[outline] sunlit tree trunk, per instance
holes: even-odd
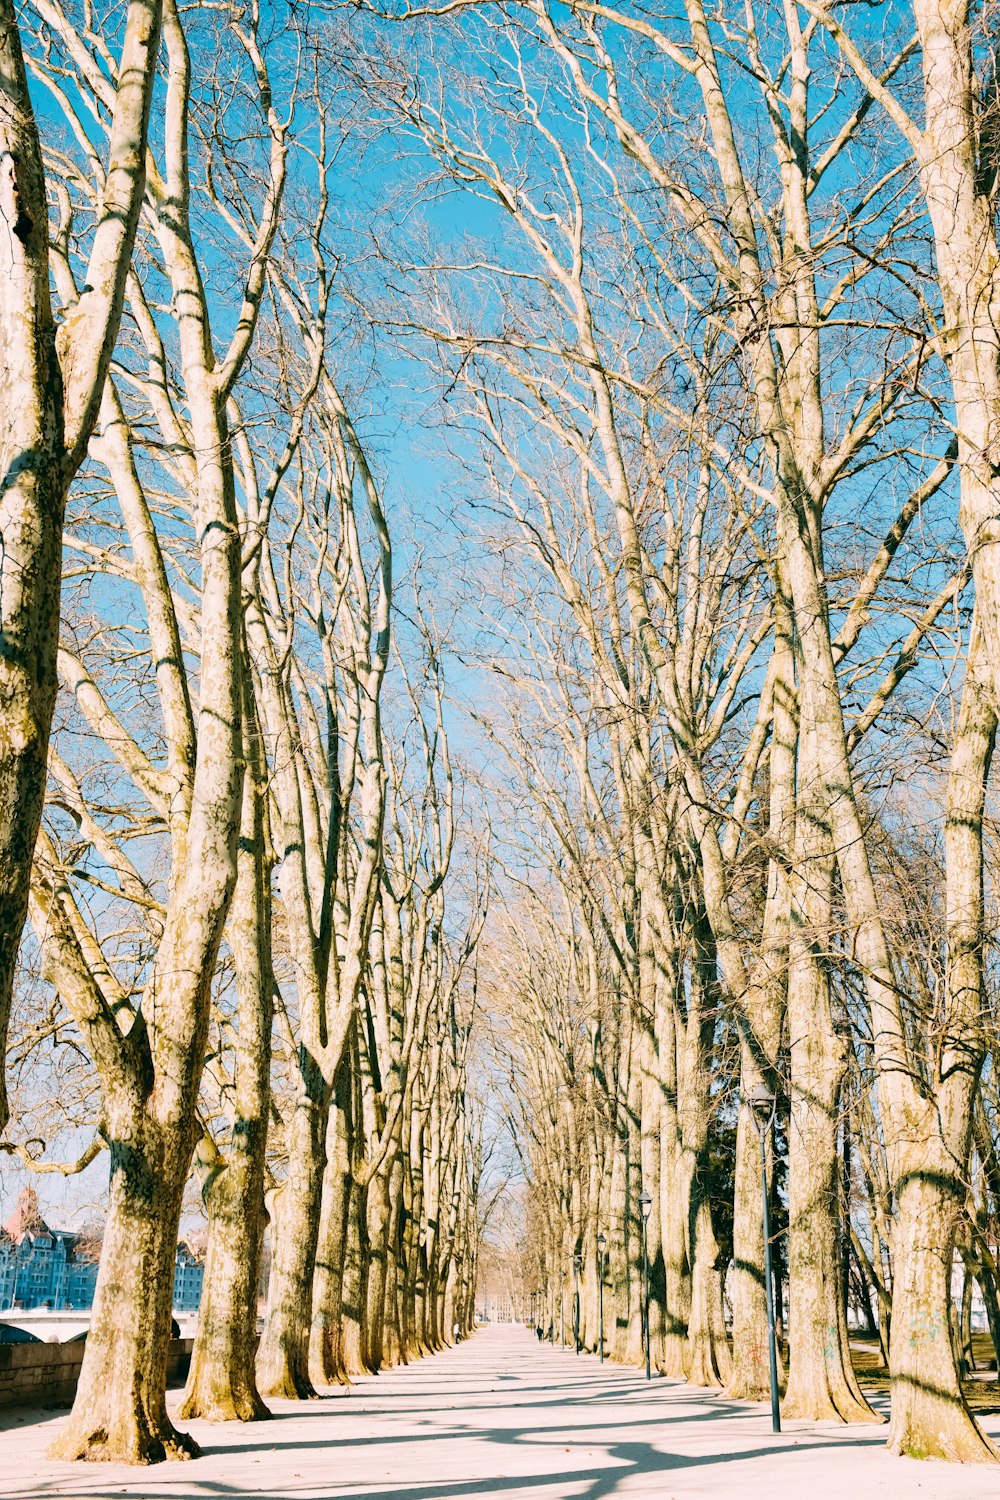
[[[271,854],[265,819],[266,769],[248,681],[244,680],[246,742],[248,751],[236,882],[227,933],[234,960],[238,1002],[238,1036],[236,1044],[235,1109],[230,1141],[222,1152],[203,1140],[203,1198],[208,1216],[209,1236],[195,1344],[181,1411],[182,1417],[248,1421],[270,1415],[258,1393],[255,1376],[257,1344],[257,1293],[263,1225],[265,1154],[270,1097],[271,1031],[274,981],[271,960]]]
[[[310,1324],[300,1316],[303,1303],[311,1307],[325,1163],[326,1087],[318,1069],[310,1069],[286,1126],[288,1137],[288,1176],[274,1192],[271,1210],[272,1259],[267,1312],[257,1358],[257,1381],[263,1395],[305,1400],[316,1393],[310,1378]]]
[[[790,1071],[789,1183],[789,1301],[791,1329],[789,1376],[784,1409],[789,1416],[811,1419],[868,1422],[879,1419],[861,1393],[850,1359],[843,1288],[843,1240],[840,1217],[842,1163],[838,1147],[839,1107],[846,1062],[844,1038],[838,1036],[831,1016],[828,973],[834,856],[822,801],[815,796],[818,779],[812,728],[804,714],[799,736],[799,802],[793,885],[794,896],[788,998]]]
[[[715,948],[711,928],[702,909],[697,909],[692,922],[694,949],[691,965],[687,1023],[682,1056],[681,1081],[681,1127],[687,1179],[685,1197],[691,1278],[691,1305],[686,1356],[687,1378],[692,1385],[712,1387],[726,1384],[731,1376],[731,1356],[724,1322],[722,1277],[709,1197],[709,1135],[711,1074],[709,1064],[718,1007],[718,981]]]
[[[341,1354],[348,1377],[371,1373],[367,1358],[365,1326],[368,1262],[367,1229],[364,1210],[364,1191],[352,1175],[348,1193],[347,1230],[345,1239],[341,1313]]]
[[[984,1052],[982,1028],[983,963],[983,810],[997,727],[989,667],[992,638],[981,628],[977,601],[958,726],[949,775],[945,833],[948,962],[946,1027],[934,1100],[913,1096],[904,1120],[896,1118],[890,1146],[896,1202],[893,1232],[893,1293],[890,1363],[892,1386],[890,1445],[897,1452],[969,1462],[997,1461],[997,1453],[972,1416],[962,1394],[952,1338],[952,1282],[956,1233],[965,1209],[974,1099]]]
[[[312,1382],[317,1387],[349,1384],[341,1352],[341,1317],[348,1205],[350,1184],[349,1128],[346,1112],[350,1106],[350,1088],[346,1078],[347,1067],[342,1067],[337,1083],[335,1108],[330,1113],[327,1137],[327,1156],[323,1182],[319,1237],[312,1293],[313,1305],[309,1352],[309,1369]]]

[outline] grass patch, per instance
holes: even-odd
[[[971,1378],[962,1381],[963,1393],[971,1410],[982,1417],[1000,1414],[1000,1385],[997,1381],[995,1355],[989,1333],[975,1333],[972,1340],[976,1370]],[[852,1333],[850,1337],[852,1363],[865,1393],[888,1397],[890,1390],[889,1374],[882,1360],[877,1338],[871,1339]]]

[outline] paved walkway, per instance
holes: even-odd
[[[884,1451],[882,1430],[793,1422],[779,1438],[770,1433],[769,1410],[659,1380],[647,1384],[640,1374],[539,1344],[519,1327],[486,1328],[464,1345],[400,1370],[359,1382],[350,1393],[303,1405],[281,1402],[274,1420],[248,1427],[189,1424],[205,1451],[201,1460],[142,1469],[50,1463],[43,1454],[64,1416],[4,1413],[0,1428],[0,1497],[4,1500],[41,1500],[48,1496],[189,1500],[205,1497],[264,1496],[277,1500],[445,1500],[492,1495],[501,1500],[599,1500],[639,1496],[668,1500],[697,1496],[768,1500],[972,1500],[1000,1493],[998,1471],[895,1459]],[[986,1424],[1000,1436],[1000,1420]]]

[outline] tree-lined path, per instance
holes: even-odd
[[[880,1454],[1000,1466],[980,1383],[1000,1359],[1000,1],[563,0],[0,0],[0,1224],[0,1315],[77,1311],[89,1319],[71,1416],[40,1421],[7,1465],[8,1485],[123,1494],[554,1494],[816,1492],[973,1494],[981,1481],[892,1471]],[[166,1400],[180,1240],[204,1265],[187,1390]],[[479,1306],[578,1330],[584,1359],[496,1330],[460,1352]],[[151,1485],[44,1467],[53,1461],[153,1465],[194,1461]],[[852,1338],[891,1410],[883,1428],[853,1365]],[[757,1405],[780,1388],[788,1434],[775,1445]],[[32,1349],[9,1362],[11,1397],[31,1398]],[[614,1372],[593,1366],[603,1327]]]
[[[884,1428],[791,1422],[779,1438],[770,1434],[768,1409],[659,1379],[648,1386],[640,1373],[542,1345],[517,1326],[495,1326],[436,1356],[359,1382],[350,1394],[306,1404],[276,1401],[275,1419],[251,1426],[192,1424],[205,1456],[190,1463],[161,1467],[153,1474],[115,1465],[86,1468],[47,1460],[43,1454],[63,1416],[21,1424],[7,1415],[0,1438],[0,1495],[5,1500],[133,1496],[148,1500],[196,1500],[200,1497],[258,1496],[342,1500],[458,1500],[474,1496],[511,1497],[515,1500],[607,1500],[627,1496],[739,1496],[744,1500],[806,1495],[811,1500],[898,1500],[921,1495],[930,1500],[970,1500],[996,1492],[990,1470],[894,1459],[884,1448]],[[1000,1432],[1000,1418],[985,1422],[990,1435]]]

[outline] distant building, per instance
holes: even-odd
[[[92,1304],[97,1275],[97,1265],[90,1256],[80,1253],[82,1245],[93,1243],[74,1231],[54,1229],[47,1224],[40,1214],[36,1192],[30,1186],[22,1191],[15,1212],[0,1230],[0,1311],[16,1307],[88,1308]]]
[[[36,1191],[26,1186],[19,1198],[16,1211],[0,1229],[0,1312],[16,1308],[41,1308],[85,1310],[92,1306],[99,1267],[94,1257],[94,1237],[76,1231],[51,1228],[41,1216]],[[178,1246],[174,1285],[174,1308],[179,1311],[195,1311],[199,1307],[204,1270],[202,1260],[184,1242]]]
[[[204,1276],[204,1259],[197,1255],[186,1242],[182,1241],[178,1246],[175,1267],[173,1295],[173,1309],[178,1312],[195,1311],[199,1308]]]

